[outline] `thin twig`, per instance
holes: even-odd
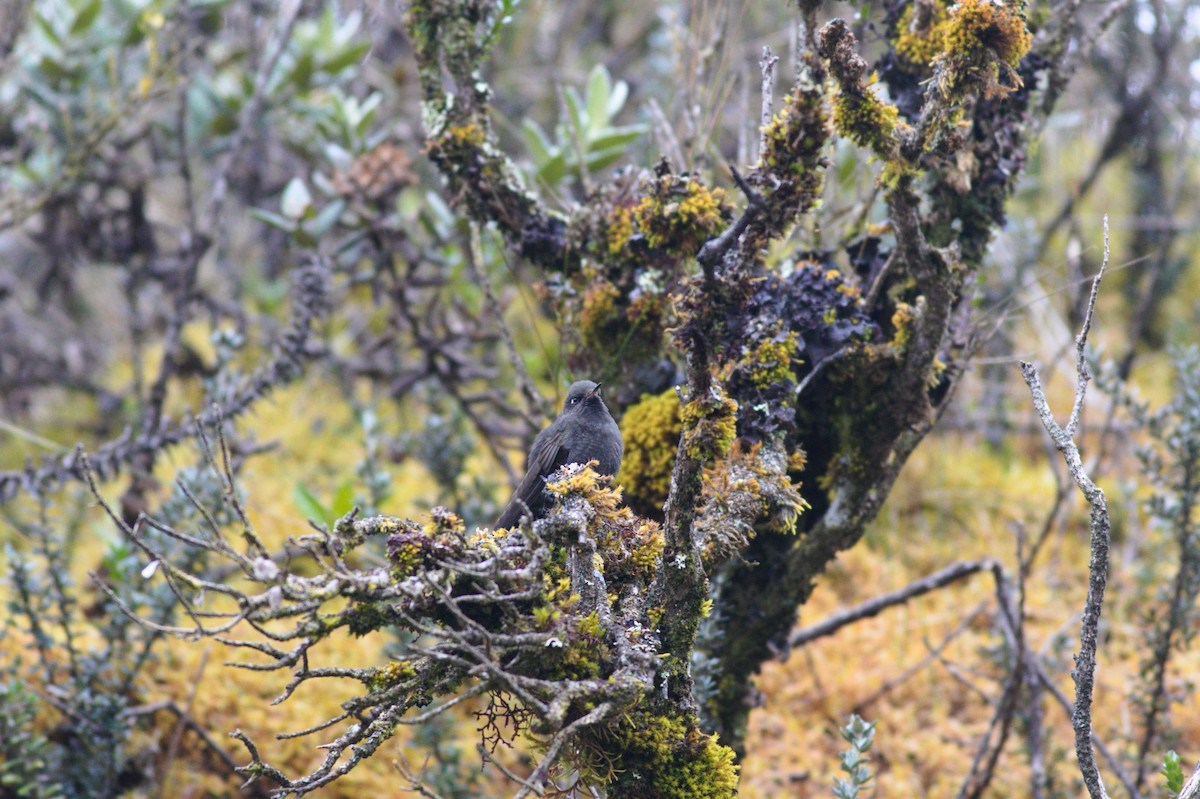
[[[975,561],[964,561],[952,564],[906,586],[875,598],[842,612],[838,613],[819,623],[796,631],[790,636],[788,642],[791,647],[801,646],[813,640],[832,634],[842,627],[857,621],[877,615],[884,610],[982,571],[991,570],[998,565],[993,559],[986,558]]]
[[[1086,473],[1073,437],[1077,429],[1090,375],[1084,354],[1100,283],[1108,262],[1108,219],[1104,216],[1104,260],[1094,280],[1084,321],[1076,343],[1077,377],[1075,399],[1069,421],[1065,429],[1057,424],[1050,409],[1036,368],[1028,362],[1020,362],[1021,373],[1030,390],[1035,410],[1058,450],[1063,456],[1072,478],[1091,506],[1089,584],[1081,625],[1080,649],[1072,675],[1076,684],[1076,698],[1073,716],[1076,755],[1083,778],[1092,799],[1107,799],[1092,747],[1092,707],[1098,631],[1107,580],[1110,519],[1105,494]]]

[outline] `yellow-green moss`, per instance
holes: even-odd
[[[667,497],[681,429],[679,400],[673,389],[656,396],[645,396],[637,403],[627,409],[622,420],[624,451],[621,471],[617,478],[630,504],[642,515],[659,512]]]
[[[615,286],[602,279],[595,279],[584,293],[579,314],[579,329],[582,342],[588,350],[599,353],[613,351],[619,344],[628,328],[624,315],[617,307],[616,302],[620,295]]]
[[[633,212],[630,208],[622,205],[616,205],[608,217],[608,224],[605,232],[608,251],[609,255],[617,255],[624,249],[635,232]]]
[[[720,232],[730,211],[725,199],[725,191],[719,188],[710,189],[694,179],[687,179],[686,184],[680,185],[682,180],[668,174],[658,179],[651,192],[641,200],[631,213],[651,246],[677,255],[693,256],[703,243]]]
[[[634,548],[631,554],[631,560],[640,568],[646,571],[652,570],[656,565],[665,547],[665,540],[661,529],[657,524],[650,522],[644,522],[638,529],[640,544]]]
[[[765,340],[744,356],[742,363],[752,385],[762,390],[774,384],[793,378],[792,362],[798,353],[797,334],[793,332],[779,340]]]
[[[632,799],[727,799],[736,795],[738,780],[738,767],[732,750],[718,743],[716,735],[704,735],[690,719],[649,708],[637,708],[626,714],[614,725],[604,730],[590,746],[581,747],[580,754],[585,775],[608,789],[609,795]]]
[[[375,691],[382,690],[416,677],[418,673],[409,661],[395,661],[375,670],[368,680],[368,687]]]
[[[894,42],[896,53],[913,66],[929,67],[939,58],[977,60],[990,53],[1014,69],[1029,50],[1031,39],[1024,19],[1015,7],[996,4],[988,0],[965,0],[949,6],[939,0],[935,0],[924,26],[914,26],[917,6],[912,4],[903,12],[897,24],[897,34]]]
[[[918,5],[915,1],[903,11],[897,25],[897,34],[894,42],[895,52],[905,61],[914,66],[927,67],[945,50],[945,35],[950,16],[948,6],[938,0],[934,0],[924,25],[914,25]]]
[[[891,323],[894,329],[894,334],[889,344],[896,351],[902,353],[907,349],[912,337],[912,327],[915,317],[913,307],[903,302],[898,304],[891,318]]]
[[[884,102],[869,88],[865,88],[860,92],[848,92],[843,89],[835,97],[833,103],[833,123],[839,134],[872,151],[881,158],[890,159],[896,148],[896,129],[899,122],[899,110],[894,106]],[[877,80],[877,76],[872,75],[868,87]]]
[[[549,492],[559,497],[565,497],[572,494],[578,495],[591,505],[599,518],[612,518],[629,514],[628,510],[621,507],[622,491],[619,487],[613,488],[605,485],[609,479],[598,474],[591,466],[597,462],[592,460],[585,468],[570,474],[560,480],[547,483],[546,487]]]
[[[712,461],[725,455],[736,436],[737,402],[715,389],[708,394],[687,402],[681,410],[681,420],[683,424],[685,451],[689,457],[704,462]]]
[[[989,0],[962,0],[951,9],[944,34],[944,51],[953,56],[978,54],[989,50],[1010,67],[1015,68],[1030,48],[1031,38],[1024,21],[1017,8],[993,3]]]
[[[814,160],[823,148],[828,137],[827,123],[820,93],[816,91],[797,91],[786,96],[780,110],[772,119],[763,132],[765,146],[762,155],[762,162],[772,169],[781,169],[786,172],[803,173],[815,167]]]

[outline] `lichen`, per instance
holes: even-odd
[[[778,445],[764,447],[758,443],[743,445],[744,440],[738,440],[731,449],[729,456],[706,471],[700,513],[695,524],[696,539],[701,542],[704,567],[710,572],[729,558],[741,552],[760,529],[791,535],[796,532],[798,518],[810,506],[788,474],[790,460]]]
[[[443,507],[437,507],[430,512],[428,520],[420,526],[406,520],[398,531],[389,535],[387,539],[388,558],[392,576],[398,580],[405,579],[430,565],[433,559],[439,556],[445,557],[462,551],[467,541],[464,521],[454,513]]]

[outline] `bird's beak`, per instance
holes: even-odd
[[[597,383],[594,389],[588,393],[587,397],[591,397],[596,396],[600,393],[601,383]]]

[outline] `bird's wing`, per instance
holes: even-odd
[[[562,428],[551,425],[539,433],[531,447],[525,474],[504,512],[496,523],[496,529],[509,528],[516,524],[529,508],[536,517],[538,509],[543,505],[544,478],[568,461],[569,449],[564,445]]]

